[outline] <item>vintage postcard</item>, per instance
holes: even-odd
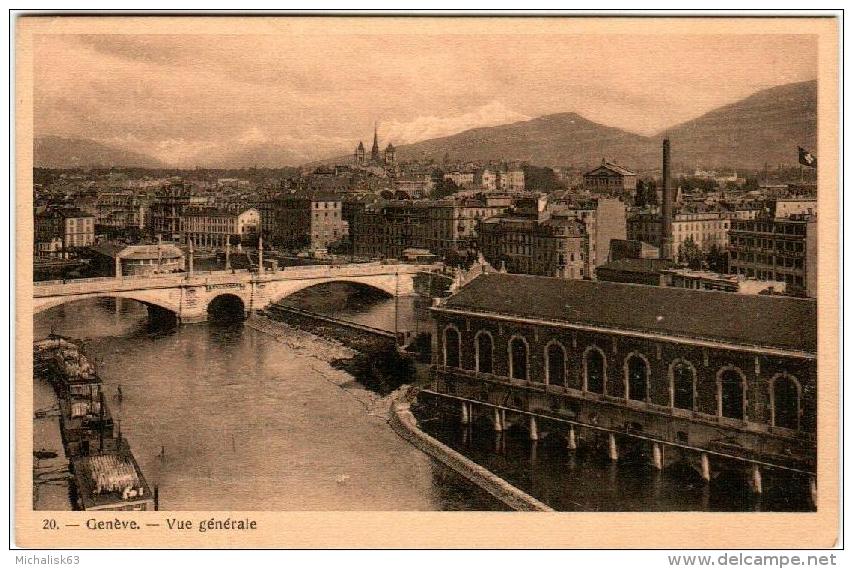
[[[16,335],[15,542],[22,547],[393,548],[813,548],[833,546],[839,532],[838,363],[839,20],[835,17],[322,16],[270,15],[246,17],[18,16],[15,29]]]

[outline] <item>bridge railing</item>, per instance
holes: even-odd
[[[258,278],[274,280],[279,277],[284,280],[294,278],[320,278],[340,276],[345,277],[380,275],[389,275],[393,271],[404,275],[417,273],[425,268],[421,265],[389,265],[378,263],[362,263],[350,265],[313,265],[285,267],[275,271],[269,270],[259,273],[245,269],[226,271],[204,271],[194,272],[191,278],[188,273],[167,273],[141,276],[137,275],[120,277],[96,277],[83,279],[43,281],[34,284],[34,296],[39,297],[126,290],[150,287],[157,288],[176,286],[186,283],[197,284],[230,282],[236,279],[242,281]]]

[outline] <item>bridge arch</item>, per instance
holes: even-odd
[[[136,301],[147,306],[170,312],[178,316],[180,312],[180,305],[167,296],[151,291],[144,291],[128,291],[100,292],[88,294],[35,298],[33,302],[33,314],[35,315],[58,306],[74,302],[102,298],[120,298]]]
[[[396,277],[392,274],[364,277],[330,277],[319,279],[311,279],[274,281],[266,284],[266,304],[273,304],[297,293],[318,286],[329,284],[347,284],[377,291],[388,297],[394,297],[401,289],[407,290],[412,287],[410,275],[400,275]],[[403,282],[404,277],[408,278],[408,283]]]
[[[223,292],[211,297],[207,304],[206,308],[208,320],[212,322],[226,322],[241,321],[246,318],[248,310],[246,303],[242,297],[238,294],[227,292]]]

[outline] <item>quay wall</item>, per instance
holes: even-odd
[[[273,315],[273,320],[281,320],[289,325],[323,337],[333,339],[355,350],[364,352],[385,345],[394,346],[394,332],[388,332],[322,315],[308,311],[279,304],[275,304],[266,309],[267,313]]]
[[[396,401],[392,403],[389,424],[396,433],[420,450],[456,472],[488,493],[510,508],[517,511],[541,511],[550,512],[554,510],[545,504],[522,491],[508,482],[427,434],[418,428],[416,420],[407,403]]]

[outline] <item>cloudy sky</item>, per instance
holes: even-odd
[[[295,164],[351,151],[361,138],[369,148],[374,121],[379,121],[381,143],[402,144],[453,133],[477,126],[491,126],[558,112],[576,112],[594,121],[648,135],[771,86],[816,78],[816,46],[813,36],[758,35],[724,36],[694,35],[675,36],[529,35],[282,34],[278,35],[40,35],[34,39],[34,134],[82,137],[148,154],[173,165],[189,167],[246,162]]]

